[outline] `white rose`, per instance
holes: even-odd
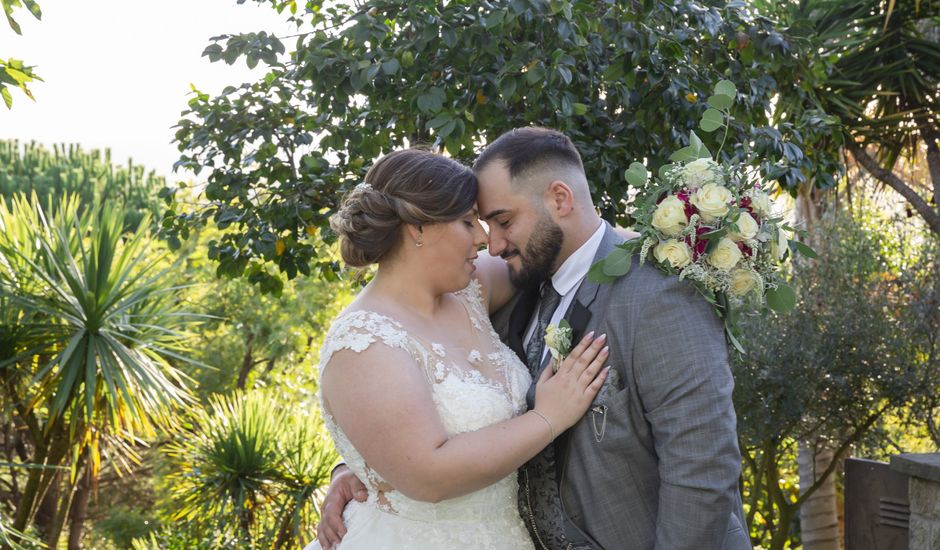
[[[661,263],[667,263],[676,269],[680,269],[689,264],[692,260],[692,251],[685,242],[673,239],[659,242],[654,248],[653,253],[657,261]]]
[[[729,204],[733,198],[732,194],[726,187],[716,184],[707,184],[695,192],[689,201],[698,209],[704,222],[713,222],[716,218],[726,215],[729,209]]]
[[[736,243],[727,237],[722,237],[717,245],[708,256],[707,260],[709,264],[722,271],[729,271],[734,268],[741,258],[742,254]]]
[[[683,182],[690,187],[700,187],[709,184],[719,184],[723,181],[721,175],[719,165],[709,158],[701,158],[685,165],[682,169],[681,174]]]
[[[756,214],[762,217],[770,217],[772,210],[772,202],[769,195],[761,191],[755,190],[750,195],[752,208]]]
[[[685,213],[685,203],[674,195],[670,195],[660,202],[653,215],[651,225],[664,234],[670,236],[678,236],[688,224],[688,219]]]
[[[785,231],[780,227],[777,232],[777,239],[771,242],[770,249],[771,247],[771,254],[778,260],[782,260],[788,249],[788,238]]]
[[[759,281],[758,276],[749,269],[737,268],[730,272],[730,293],[737,296],[744,296],[752,291],[756,288]]]
[[[729,235],[733,241],[744,241],[753,239],[757,234],[759,230],[759,226],[752,216],[746,212],[741,212],[736,224],[738,227],[738,232],[730,232]]]

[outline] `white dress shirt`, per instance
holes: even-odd
[[[606,225],[602,220],[599,226],[587,241],[566,259],[551,278],[551,284],[561,297],[559,304],[551,318],[550,323],[556,325],[561,321],[575,297],[577,290],[589,271],[606,230]],[[525,333],[524,344],[527,349],[538,322],[539,307],[535,308]],[[548,352],[548,346],[543,351],[542,362]],[[572,342],[572,346],[577,343]]]

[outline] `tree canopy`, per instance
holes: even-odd
[[[731,79],[740,91],[729,140],[740,145],[726,154],[742,156],[750,145],[762,174],[791,190],[813,176],[818,167],[802,154],[803,132],[830,131],[825,117],[807,117],[773,129],[769,115],[772,97],[779,91],[775,74],[785,74],[792,53],[788,42],[772,25],[741,2],[641,2],[502,0],[484,3],[376,0],[359,5],[265,1],[288,16],[300,29],[289,55],[282,39],[263,32],[217,38],[203,53],[214,61],[270,66],[263,80],[226,88],[218,97],[196,91],[175,135],[182,155],[177,165],[205,175],[205,204],[195,210],[172,207],[163,223],[172,239],[195,225],[214,223],[224,234],[209,246],[209,255],[219,263],[218,274],[247,276],[269,291],[280,290],[279,270],[291,279],[298,273],[330,273],[338,266],[317,257],[311,234],[330,239],[327,221],[344,191],[357,183],[375,157],[397,147],[427,144],[470,162],[483,144],[511,128],[536,124],[556,128],[570,136],[583,156],[594,196],[606,219],[629,223],[624,206],[629,190],[623,171],[636,159],[654,168],[666,162],[667,152],[685,146],[718,80]],[[164,193],[170,203],[175,190]]]

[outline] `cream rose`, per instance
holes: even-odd
[[[720,166],[709,158],[701,158],[685,165],[682,169],[681,175],[684,183],[690,187],[700,187],[709,184],[719,184],[723,182],[720,173]]]
[[[746,212],[741,212],[736,224],[738,227],[738,232],[730,232],[729,235],[732,240],[737,241],[744,241],[753,239],[757,234],[759,230],[759,226],[752,216]]]
[[[717,218],[726,215],[729,209],[729,204],[733,198],[731,192],[725,186],[714,184],[707,184],[695,192],[689,201],[698,209],[704,222],[709,222],[713,221]]]
[[[737,296],[742,297],[753,291],[757,287],[759,280],[757,275],[749,269],[739,268],[731,270],[730,277],[730,293]]]
[[[685,242],[673,239],[669,239],[661,242],[654,247],[653,252],[657,261],[670,264],[673,268],[680,269],[688,265],[692,260],[692,251]]]
[[[736,243],[727,237],[722,237],[716,246],[708,256],[707,260],[709,264],[722,271],[729,271],[736,266],[742,256],[742,254]]]
[[[678,236],[687,225],[689,221],[685,213],[685,203],[674,195],[670,195],[660,202],[653,215],[651,225],[664,234],[670,236]]]
[[[768,194],[754,189],[750,196],[752,208],[756,214],[762,217],[770,217],[772,210],[772,202]]]

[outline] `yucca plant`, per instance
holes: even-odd
[[[213,396],[207,408],[194,408],[188,420],[165,449],[171,466],[167,479],[176,512],[171,519],[194,525],[199,529],[219,532],[221,544],[234,539],[243,547],[280,547],[310,534],[317,517],[314,501],[318,490],[326,484],[336,455],[323,434],[322,425],[312,418],[289,414],[273,394],[256,390],[227,396]]]
[[[3,315],[8,350],[0,360],[0,371],[6,380],[26,380],[29,384],[7,385],[7,392],[20,388],[21,394],[4,396],[20,406],[15,411],[30,429],[35,463],[53,467],[65,464],[71,468],[70,483],[74,486],[82,469],[88,467],[92,484],[100,468],[102,444],[134,460],[132,446],[138,437],[155,437],[155,426],[165,424],[173,407],[192,401],[187,389],[188,379],[171,361],[188,361],[184,347],[189,338],[186,328],[196,317],[180,312],[174,295],[179,288],[171,283],[172,268],[164,254],[154,249],[147,223],[141,223],[135,231],[125,236],[123,211],[108,205],[80,206],[76,197],[67,194],[56,208],[44,208],[35,193],[30,199],[20,194],[8,204],[0,199],[0,296],[14,313]],[[20,532],[31,522],[40,499],[59,477],[54,469],[32,469],[13,524]],[[72,502],[65,496],[47,542],[54,547]],[[29,335],[25,342],[11,343],[15,335]]]
[[[330,482],[333,465],[337,462],[338,456],[325,430],[320,416],[297,413],[289,419],[293,429],[283,442],[284,454],[280,483],[282,487],[280,498],[281,502],[278,512],[277,534],[274,540],[274,548],[281,548],[293,540],[304,545],[319,518],[319,512],[315,505],[320,498],[322,489]]]

